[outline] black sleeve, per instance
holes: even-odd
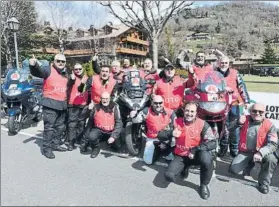
[[[216,138],[210,126],[207,122],[205,122],[201,134],[202,139],[202,143],[198,146],[191,149],[191,153],[194,154],[198,151],[210,151],[215,149],[216,147]]]
[[[114,86],[114,87],[111,93],[111,100],[114,100],[117,95],[118,89],[118,87],[117,82]]]
[[[39,78],[47,79],[50,75],[51,69],[50,71],[50,66],[42,66],[41,68],[37,62],[35,66],[33,66],[29,65],[31,75],[32,75]]]
[[[81,83],[78,87],[78,91],[81,93],[88,90],[92,87],[92,77],[89,77],[86,83],[84,84],[85,83]]]
[[[92,66],[94,73],[99,75],[101,70],[100,71],[100,67],[97,61],[96,59],[96,61],[92,61]]]
[[[119,138],[122,131],[123,124],[122,121],[120,111],[118,106],[117,104],[114,108],[115,125],[114,129],[111,135],[111,137],[116,138],[114,139],[118,139]]]
[[[68,83],[68,88],[71,88],[74,84],[76,80],[77,79],[71,80],[73,79],[69,78]]]

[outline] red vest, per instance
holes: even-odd
[[[81,94],[78,90],[78,87],[81,83],[81,79],[78,77],[76,77],[74,85],[72,87],[69,100],[69,104],[74,105],[86,105],[87,103],[88,95],[88,91],[86,91],[82,93]]]
[[[197,65],[193,64],[192,67],[195,74],[197,78],[197,82],[194,82],[192,75],[190,73],[186,84],[187,89],[188,88],[192,87],[196,87],[196,83],[197,84],[199,80],[203,80],[208,72],[212,71],[213,70],[213,66],[210,64],[208,64],[202,67],[198,67]]]
[[[272,123],[270,120],[266,119],[264,119],[259,128],[257,136],[257,142],[256,149],[257,151],[264,146],[264,145],[267,141],[267,134],[271,127],[272,127]],[[249,116],[246,116],[246,120],[244,124],[240,129],[240,134],[239,151],[242,152],[246,152],[247,150],[247,144],[246,146],[247,140],[247,133],[249,126]],[[275,139],[270,141],[274,141],[276,143],[277,143],[277,139],[275,136]]]
[[[105,132],[112,132],[114,130],[115,124],[114,109],[112,113],[107,113],[101,109],[99,111],[95,110],[94,116],[93,118],[95,127],[99,128],[100,129]]]
[[[166,113],[166,115],[164,115],[161,113],[158,115],[157,115],[153,112],[151,108],[149,108],[148,113],[146,119],[147,132],[146,135],[149,138],[157,138],[158,133],[162,130],[163,130],[168,126],[170,122],[170,118],[173,111],[169,109],[165,109]]]
[[[227,86],[234,90],[232,97],[232,103],[236,102],[234,101],[239,101],[240,103],[243,102],[243,101],[238,91],[237,82],[237,70],[233,69],[230,68],[229,71],[229,75],[226,77],[225,78]]]
[[[50,75],[47,79],[44,80],[43,85],[43,96],[46,98],[48,98],[59,101],[66,101],[67,99],[67,85],[68,81],[67,77],[64,77],[58,73],[56,69],[51,66],[51,70]]]
[[[91,98],[95,104],[100,103],[100,97],[103,92],[107,92],[111,94],[116,83],[116,81],[117,80],[113,79],[112,74],[109,78],[108,82],[104,85],[103,86],[101,80],[100,75],[96,75],[92,77],[92,87]]]
[[[180,136],[176,140],[176,145],[174,151],[175,154],[181,156],[187,156],[190,152],[190,148],[192,148],[200,145],[202,140],[201,137],[201,133],[204,126],[205,121],[201,119],[197,118],[196,119],[194,123],[190,125],[185,125],[184,120],[184,118],[177,118],[174,123],[174,127],[179,129],[182,132]]]
[[[163,79],[159,79],[157,82],[157,87],[155,93],[157,95],[161,95],[164,99],[164,105],[165,107],[170,109],[175,110],[182,106],[183,101],[184,89],[184,80],[179,77],[180,76],[175,76],[173,80],[173,82],[167,82]]]

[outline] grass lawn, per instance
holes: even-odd
[[[262,77],[254,75],[244,75],[246,76],[242,76],[245,82],[248,89],[248,91],[263,92],[274,92],[279,93],[279,77]]]

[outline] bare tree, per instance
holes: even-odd
[[[194,2],[180,1],[125,1],[100,1],[99,3],[104,6],[108,8],[110,13],[128,27],[132,27],[137,29],[147,34],[152,44],[153,59],[154,67],[156,70],[158,66],[158,40],[163,31],[164,28],[169,19],[183,10],[190,6]],[[124,14],[126,16],[120,16]]]
[[[18,18],[19,24],[19,30],[17,33],[19,52],[21,53],[22,50],[26,50],[30,49],[31,45],[30,40],[30,34],[34,33],[36,28],[36,14],[34,4],[34,2],[16,1],[1,1],[1,63],[5,62],[7,63],[12,61],[12,53],[14,49],[12,46],[13,44],[12,34],[8,27],[7,21],[12,17]]]
[[[51,15],[53,26],[55,27],[57,34],[59,43],[60,51],[63,55],[64,51],[64,47],[65,41],[67,34],[67,27],[72,23],[69,17],[73,15],[75,6],[73,2],[67,1],[46,1],[45,4],[48,11]]]

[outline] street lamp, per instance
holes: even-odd
[[[19,24],[18,20],[14,17],[11,18],[7,21],[9,28],[13,33],[14,31],[14,41],[15,47],[16,63],[17,69],[19,69],[18,55],[17,42],[16,33],[19,29]]]

